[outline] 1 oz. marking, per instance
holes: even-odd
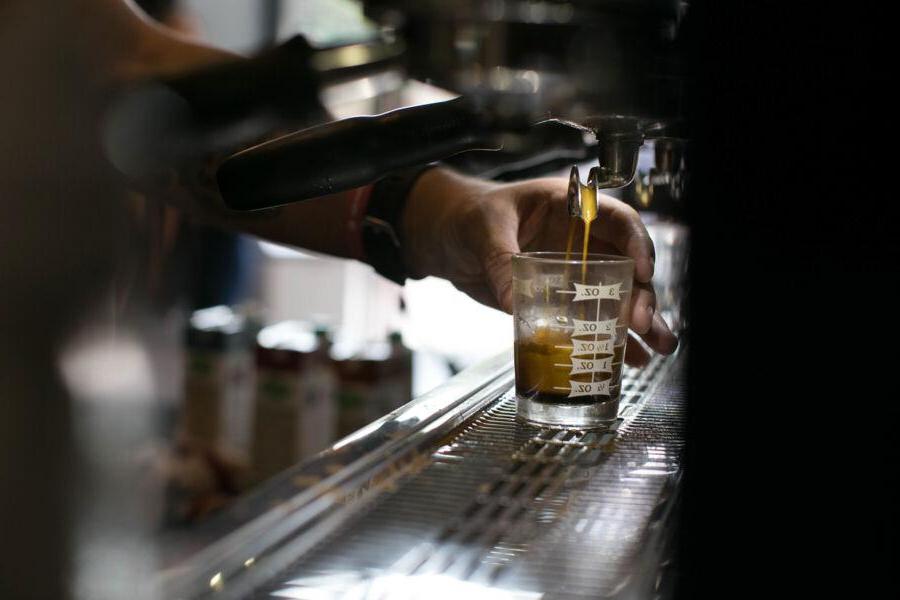
[[[582,359],[572,358],[572,369],[569,373],[573,375],[583,373],[611,373],[613,365],[612,357],[608,357],[603,359]]]
[[[571,363],[554,363],[555,367],[570,369],[570,374],[593,373],[611,373],[614,365],[620,364],[612,362],[612,357],[608,357],[603,359],[581,359],[573,358]]]

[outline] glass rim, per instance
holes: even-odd
[[[573,256],[579,257],[566,260],[566,252],[557,252],[541,251],[539,252],[528,252],[513,254],[513,261],[522,261],[530,263],[551,264],[576,264],[580,265],[585,264],[591,265],[614,264],[622,265],[635,262],[633,258],[619,255],[596,253],[589,253],[586,260],[580,259],[581,253],[572,253]]]

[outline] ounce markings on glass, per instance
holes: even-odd
[[[575,292],[568,290],[558,290],[558,293],[567,294],[574,294],[573,301],[604,300],[620,300],[622,292],[622,282],[608,285],[587,285],[572,282],[575,288]]]
[[[621,300],[622,282],[608,285],[586,285],[573,282],[575,289],[574,301],[582,301],[593,300],[597,302],[595,320],[573,319],[574,326],[571,336],[573,347],[570,375],[590,373],[591,382],[582,382],[570,380],[569,398],[584,396],[605,395],[609,396],[610,379],[598,382],[594,381],[596,373],[612,373],[617,318],[600,320],[601,300]],[[593,341],[576,340],[575,337],[580,335],[593,335]],[[577,354],[591,354],[591,358],[573,358]],[[595,354],[609,354],[608,358],[598,359]],[[610,335],[609,339],[601,341],[599,335]]]
[[[584,373],[612,373],[613,356],[601,359],[581,359],[573,358],[572,361],[570,373],[572,375]]]
[[[598,382],[587,382],[571,381],[570,379],[570,392],[568,396],[570,398],[582,396],[605,395],[609,395],[610,380],[606,380]]]
[[[573,339],[572,342],[573,343],[571,356],[575,356],[589,354],[612,354],[614,350],[613,339],[598,341],[592,341],[577,340]]]
[[[617,318],[612,319],[592,321],[573,319],[574,325],[572,336],[600,334],[614,334],[616,329]]]

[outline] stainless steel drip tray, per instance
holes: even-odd
[[[590,432],[533,427],[517,420],[510,357],[506,354],[460,374],[450,382],[344,440],[312,462],[284,474],[232,513],[260,515],[167,574],[166,597],[341,598],[642,598],[658,594],[660,566],[666,562],[667,520],[675,500],[681,460],[683,412],[682,355],[656,359],[642,370],[626,369],[619,419],[609,430]]]

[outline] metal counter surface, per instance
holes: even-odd
[[[608,431],[579,431],[536,427],[517,421],[511,357],[506,353],[467,370],[445,384],[334,445],[313,460],[289,470],[231,509],[214,527],[233,531],[163,576],[163,583],[168,598],[470,598],[644,598],[665,596],[670,517],[676,503],[683,445],[684,391],[684,349],[669,358],[657,357],[644,369],[625,369],[619,418]]]

